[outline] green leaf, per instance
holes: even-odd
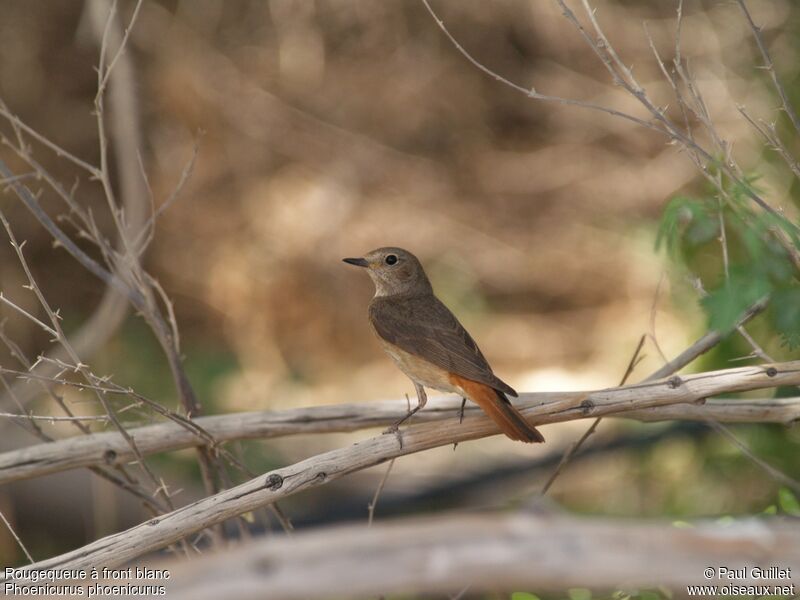
[[[746,308],[770,292],[771,287],[768,281],[762,274],[749,272],[745,269],[735,271],[732,267],[729,279],[724,282],[722,286],[710,293],[701,302],[708,315],[710,328],[722,332],[729,332],[733,327]]]
[[[655,243],[656,251],[663,247],[671,255],[676,258],[679,253],[682,239],[686,236],[695,243],[708,237],[716,234],[717,226],[707,210],[704,202],[685,197],[674,197],[667,205],[664,210]]]
[[[741,226],[740,236],[749,256],[754,261],[759,261],[763,256],[766,250],[766,246],[764,242],[763,232],[755,228],[750,228],[743,224]]]
[[[690,247],[696,247],[711,241],[719,236],[719,220],[711,214],[704,208],[702,211],[697,211],[693,214],[693,218],[687,227],[684,233],[684,238]]]
[[[716,524],[723,526],[733,524],[735,521],[734,517],[730,515],[723,515],[716,519]]]
[[[693,524],[689,523],[690,522],[680,520],[672,521],[672,525],[677,528],[685,529],[689,528],[693,528]]]
[[[584,588],[571,588],[567,590],[568,597],[572,600],[591,600],[592,596],[591,590]]]
[[[786,487],[779,488],[778,497],[778,503],[782,511],[787,514],[795,516],[800,516],[800,502],[794,494]]]
[[[511,600],[540,600],[539,596],[532,593],[526,592],[513,592],[511,595]]]
[[[772,296],[769,313],[775,328],[782,337],[783,343],[791,349],[800,347],[800,288],[793,287],[775,291]]]

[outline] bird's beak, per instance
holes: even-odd
[[[367,260],[363,258],[343,258],[343,262],[356,266],[363,267],[367,267],[369,264]]]

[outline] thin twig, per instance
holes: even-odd
[[[22,250],[22,245],[18,243],[9,223],[2,212],[0,212],[0,220],[7,233],[28,281],[28,288],[35,293],[40,305],[49,317],[56,340],[63,347],[74,363],[78,372],[90,383],[92,383],[92,374],[85,365],[83,365],[71,345],[61,326],[57,312],[52,309],[35,280]],[[95,391],[95,395],[105,411],[113,425],[124,438],[136,457],[140,467],[158,490],[158,481],[152,471],[147,465],[134,440],[119,420],[113,408],[108,402],[104,393]],[[169,494],[163,493],[163,500],[172,511],[173,507]]]
[[[118,60],[123,54],[142,2],[138,1],[128,27],[121,36],[117,28],[116,12],[117,2],[113,0],[103,23],[102,5],[98,2],[91,3],[92,19],[96,35],[99,39],[100,51],[97,73],[97,93],[94,100],[100,156],[100,179],[111,215],[120,239],[121,257],[113,262],[113,269],[140,294],[142,302],[136,307],[155,335],[166,356],[183,407],[188,417],[200,414],[200,405],[183,367],[178,344],[179,340],[174,315],[170,314],[165,320],[154,296],[160,297],[169,311],[169,303],[163,291],[143,269],[139,260],[140,251],[134,241],[142,229],[130,233],[125,223],[125,216],[118,207],[111,179],[108,161],[108,141],[105,122],[105,89],[111,77]],[[203,482],[207,493],[211,494],[218,490],[218,482],[226,477],[221,471],[225,468],[219,462],[217,457],[203,446],[197,448],[197,455]],[[138,147],[129,152],[127,163],[131,179],[138,176]],[[117,50],[112,59],[108,62],[109,43],[118,44]],[[124,117],[117,106],[116,115],[118,119]],[[140,195],[144,198],[145,190],[139,190]],[[124,98],[130,96],[130,92],[119,97]]]
[[[723,271],[726,283],[730,281],[730,277],[729,258],[725,220],[724,215],[724,209],[721,196],[718,200],[719,203],[718,208],[718,218],[720,231],[719,240],[721,246],[723,263]]]
[[[30,553],[9,522],[1,510],[0,512],[0,518],[3,522],[10,533],[15,540],[18,545],[22,550],[31,564],[35,563],[35,562]]]
[[[56,338],[57,334],[55,330],[10,300],[0,290],[0,302],[10,307],[49,334],[54,338]],[[0,216],[4,224],[6,224],[5,217]]]
[[[66,250],[86,269],[105,283],[125,295],[137,309],[143,305],[143,298],[136,290],[132,290],[121,280],[101,265],[75,244],[42,208],[34,194],[25,186],[18,181],[11,181],[10,186],[20,200],[58,244]],[[4,161],[0,158],[0,176],[9,179],[15,177]]]
[[[380,496],[390,474],[396,459],[392,458],[389,462],[387,467],[376,489],[372,499],[368,505],[368,526],[371,527],[373,522],[375,509]]]
[[[153,210],[151,214],[138,236],[134,239],[133,246],[138,249],[140,254],[149,246],[154,236],[155,226],[158,219],[179,197],[190,177],[193,171],[199,151],[199,145],[196,141],[193,146],[192,155],[183,169],[178,182],[168,198],[157,208]]]
[[[653,123],[608,107],[591,104],[572,99],[544,95],[515,83],[500,75],[477,60],[458,42],[432,8],[427,0],[421,0],[439,27],[457,50],[474,66],[499,82],[535,100],[547,101],[597,110],[634,123],[667,136],[671,140],[679,143],[690,152],[690,156],[696,155],[710,165],[715,165],[735,182],[740,185],[743,192],[764,210],[780,219],[780,213],[769,204],[742,179],[741,170],[732,162],[717,160],[711,152],[698,144],[693,137],[679,128],[665,115],[664,111],[655,106],[634,76],[631,69],[625,65],[609,42],[599,25],[594,13],[587,0],[582,0],[595,32],[595,36],[590,35],[569,7],[564,0],[555,0],[566,18],[578,31],[612,76],[613,81],[636,99],[652,115]],[[708,176],[708,167],[697,160],[693,160],[703,176]],[[796,224],[790,223],[791,227],[800,230]],[[727,156],[727,149],[723,154]]]
[[[87,172],[93,177],[99,177],[99,169],[69,152],[46,137],[28,125],[15,115],[11,113],[6,104],[0,99],[0,115],[9,121],[13,127],[22,129],[26,133],[56,154],[56,156],[65,158],[74,164]]]
[[[7,418],[25,420],[35,420],[53,423],[75,421],[98,421],[107,422],[110,418],[105,415],[92,415],[60,416],[41,415],[27,414],[20,414],[4,412],[0,412],[0,417]]]
[[[760,134],[771,149],[778,153],[795,176],[800,179],[800,165],[783,142],[778,134],[775,123],[766,124],[762,121],[758,122],[749,114],[744,106],[740,105],[736,108],[753,128]]]
[[[664,365],[648,377],[645,381],[653,381],[671,375],[714,347],[722,340],[726,333],[715,330],[711,330],[700,338],[688,348],[671,361]],[[759,300],[746,309],[737,322],[737,325],[742,325],[763,311],[766,307],[769,299],[765,297]]]
[[[93,464],[84,465],[94,474],[104,479],[140,500],[145,508],[154,516],[165,513],[170,508],[162,504],[141,488],[127,472],[126,468],[120,464],[113,465],[119,474],[112,473],[105,465],[110,461],[104,460]],[[28,359],[22,351],[5,333],[2,327],[0,327],[0,338],[9,349],[12,355],[30,372],[34,366]],[[62,397],[55,392],[51,383],[39,379],[38,382],[45,392],[51,396],[59,407],[65,412],[68,417],[75,417],[71,411],[64,402]],[[31,419],[27,422],[31,425],[31,432],[40,440],[50,444],[59,443],[44,433],[35,420]],[[91,431],[81,420],[70,420],[69,422],[85,435],[91,435]],[[7,392],[21,410],[25,411],[13,388],[7,386],[3,376],[2,380]],[[9,372],[7,368],[2,372]]]
[[[736,0],[741,9],[750,27],[764,62],[764,67],[769,73],[775,88],[779,95],[782,103],[783,109],[789,117],[796,132],[800,135],[800,120],[797,115],[776,72],[772,59],[761,34],[762,28],[756,25],[746,5],[744,0]]]
[[[474,58],[453,36],[432,8],[427,0],[421,0],[439,27],[458,51],[471,63],[477,68],[497,81],[513,89],[522,93],[528,97],[537,100],[571,106],[575,106],[605,113],[629,121],[646,128],[663,133],[667,133],[656,125],[632,115],[627,114],[612,108],[578,100],[541,94],[532,88],[527,88],[515,83],[493,71]]]
[[[791,488],[796,492],[800,493],[800,483],[764,460],[758,456],[744,443],[726,427],[713,419],[708,419],[707,424],[730,440],[745,456],[768,474],[772,478],[776,481]]]
[[[595,432],[603,417],[597,417],[577,442],[571,444],[542,488],[539,495],[546,495],[550,488],[572,458],[591,435]],[[639,356],[647,336],[642,335],[630,360],[619,385],[624,385],[640,360]]]

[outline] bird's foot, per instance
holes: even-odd
[[[395,423],[383,431],[383,434],[394,434],[397,438],[400,447],[402,450],[403,446],[402,434],[399,428],[399,423]]]
[[[459,423],[461,424],[463,423],[464,413],[466,403],[467,399],[466,397],[462,397],[462,403],[460,409],[460,416]],[[458,445],[458,441],[453,444],[453,451],[455,451]]]

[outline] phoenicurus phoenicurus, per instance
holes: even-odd
[[[478,404],[509,438],[527,443],[544,441],[543,436],[531,426],[507,398],[507,394],[516,397],[515,390],[498,378],[494,373],[473,339],[453,314],[434,294],[431,284],[419,260],[411,253],[401,248],[387,247],[373,250],[361,258],[344,258],[344,262],[366,269],[376,288],[376,293],[369,305],[369,321],[384,349],[397,365],[413,381],[419,404],[390,429],[396,431],[399,425],[425,406],[427,399],[424,387],[457,394]]]

